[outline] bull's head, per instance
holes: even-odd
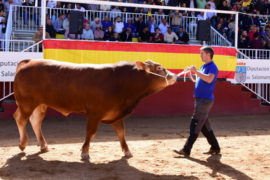
[[[138,69],[146,71],[149,75],[157,76],[158,77],[164,81],[164,85],[169,86],[167,85],[171,85],[175,83],[177,78],[176,74],[173,73],[169,71],[163,67],[159,64],[150,60],[148,60],[144,63],[140,61],[136,61],[136,66]]]

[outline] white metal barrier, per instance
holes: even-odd
[[[13,82],[2,82],[1,81],[0,86],[2,90],[2,95],[0,97],[0,102],[9,97],[13,95]]]
[[[231,47],[232,45],[232,43],[230,42],[221,34],[215,29],[211,26],[210,33],[211,40],[206,44],[213,46],[226,46]]]
[[[29,47],[33,45],[34,43],[35,45],[35,42],[31,40],[6,40],[5,42],[6,46],[5,51],[14,52],[20,52]],[[31,52],[36,52],[34,51],[33,51]]]
[[[23,6],[13,5],[13,19],[12,17],[13,25],[13,30],[16,31],[26,31],[28,32],[37,31],[37,29],[41,24],[41,8],[39,7],[27,6]]]
[[[270,60],[270,50],[264,49],[239,49],[240,53],[241,52],[251,59],[261,59]]]

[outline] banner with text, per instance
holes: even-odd
[[[237,62],[236,70],[235,75],[235,83],[270,83],[270,60],[253,59],[253,60],[242,59],[238,59]]]
[[[1,52],[0,67],[0,81],[3,82],[10,81],[14,81],[14,79],[16,71],[17,64],[22,60],[27,59],[38,59],[43,58],[43,53],[24,52]]]

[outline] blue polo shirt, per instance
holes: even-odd
[[[194,97],[197,98],[203,98],[207,99],[214,100],[214,89],[218,74],[218,69],[216,65],[213,61],[209,62],[211,63],[205,64],[201,67],[199,71],[204,74],[214,74],[215,76],[214,80],[210,83],[208,83],[203,80],[199,77],[198,76],[195,85]]]

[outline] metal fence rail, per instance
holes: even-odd
[[[208,45],[215,46],[226,46],[231,47],[232,45],[233,44],[226,39],[226,38],[215,29],[211,26],[210,33],[210,35],[211,39],[209,43],[208,41]]]
[[[264,49],[239,49],[240,53],[241,52],[251,59],[259,59],[270,60],[270,50]]]
[[[20,52],[29,47],[33,45],[34,43],[35,45],[35,42],[31,40],[6,40],[5,43],[5,47],[6,45],[5,51],[12,52]],[[35,52],[37,51],[33,51],[31,52]]]
[[[13,82],[1,82],[0,85],[0,89],[2,89],[2,95],[0,97],[0,102],[9,97],[13,95]]]

